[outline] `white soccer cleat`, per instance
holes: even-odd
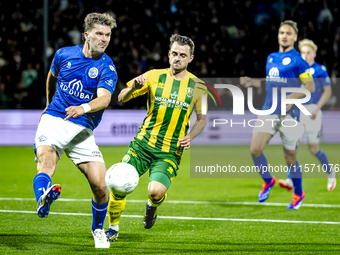
[[[92,233],[93,236],[95,241],[95,248],[110,248],[110,243],[103,229],[95,229]]]
[[[328,175],[327,190],[329,191],[333,191],[335,188],[337,184],[336,177],[336,173],[333,169]]]
[[[294,188],[293,184],[292,179],[288,178],[285,180],[279,180],[278,183],[280,187],[288,189],[286,190],[289,191],[293,190],[293,186]]]

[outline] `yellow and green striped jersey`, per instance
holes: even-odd
[[[173,152],[177,154],[181,154],[178,149],[179,147],[179,140],[187,134],[189,126],[189,120],[194,109],[198,115],[202,113],[202,108],[201,99],[206,87],[198,82],[202,82],[195,76],[189,72],[184,80],[177,80],[171,77],[170,68],[166,69],[160,69],[150,70],[142,75],[148,79],[142,88],[133,92],[132,97],[136,97],[147,93],[147,106],[148,112],[135,138],[136,140],[165,152]],[[133,79],[127,83],[128,88],[132,84]]]

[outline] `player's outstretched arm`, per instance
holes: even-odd
[[[46,107],[50,104],[54,95],[56,91],[56,89],[57,77],[54,76],[51,70],[49,70],[49,72],[47,76],[46,85]]]
[[[315,85],[313,80],[304,83],[304,89],[306,89],[312,93],[315,91]],[[288,95],[287,98],[288,99],[298,99],[306,96],[304,95],[306,94],[298,92],[294,92],[294,93]],[[289,104],[286,106],[286,110],[287,112],[291,109],[292,105],[293,104]]]
[[[126,102],[133,98],[132,95],[134,91],[139,89],[143,87],[145,82],[147,81],[147,78],[140,75],[134,79],[131,86],[123,89],[118,96],[118,101],[121,102]]]
[[[245,88],[252,87],[260,88],[261,86],[261,82],[266,80],[263,78],[253,78],[245,76],[241,76],[243,77],[240,77],[240,85],[244,86]]]
[[[111,95],[112,96],[110,91],[104,88],[99,88],[98,87],[97,92],[98,97],[89,102],[90,103],[79,105],[81,106],[71,106],[65,109],[66,111],[66,116],[64,120],[68,120],[70,117],[75,118],[89,112],[94,112],[107,108],[110,103],[111,99]]]
[[[191,128],[191,132],[179,140],[180,145],[186,149],[186,150],[190,148],[191,144],[191,141],[202,132],[206,124],[206,115],[198,114],[197,115],[197,119],[194,124],[192,130]]]

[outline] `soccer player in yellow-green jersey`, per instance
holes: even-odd
[[[149,170],[150,174],[148,189],[149,198],[147,202],[143,224],[146,229],[152,228],[157,218],[157,207],[162,204],[166,197],[166,193],[177,173],[183,149],[189,149],[192,141],[204,129],[206,122],[206,117],[205,113],[207,109],[206,94],[204,97],[204,86],[197,77],[187,71],[187,66],[193,59],[194,43],[190,38],[176,34],[171,36],[170,41],[169,60],[170,68],[152,70],[145,73],[128,82],[127,87],[121,91],[118,97],[119,101],[126,102],[147,92],[147,106],[148,112],[135,138],[130,144],[122,160],[134,166],[137,170],[140,176]],[[109,240],[116,240],[118,236],[118,224],[126,202],[125,198],[111,193],[108,210],[110,227],[106,233]],[[190,117],[195,109],[197,119],[188,134]]]

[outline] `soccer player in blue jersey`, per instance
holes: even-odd
[[[314,92],[314,83],[312,77],[308,71],[309,65],[294,48],[294,44],[297,40],[298,27],[296,23],[292,21],[283,21],[279,28],[278,35],[279,51],[272,53],[267,57],[266,72],[266,95],[264,104],[261,110],[271,110],[273,103],[273,90],[277,89],[278,97],[276,110],[270,115],[260,115],[253,131],[250,147],[250,152],[255,165],[258,167],[260,174],[264,181],[262,188],[258,196],[259,202],[264,202],[269,196],[270,189],[276,184],[276,179],[272,176],[268,170],[267,160],[263,152],[266,145],[276,132],[280,132],[283,145],[285,159],[289,169],[290,175],[293,181],[294,191],[292,196],[292,200],[287,209],[299,209],[304,198],[305,194],[302,188],[302,173],[300,165],[297,159],[297,150],[300,138],[303,133],[303,126],[297,121],[295,127],[289,127],[281,121],[293,121],[299,119],[299,109],[294,105],[287,105],[285,115],[281,114],[281,89],[287,87],[300,88],[300,79],[307,91]],[[253,86],[257,87],[261,86],[261,79],[252,79],[249,77],[240,77],[240,84],[246,87]],[[305,97],[305,93],[295,92],[287,95],[287,99],[296,99]]]
[[[85,176],[89,183],[93,194],[92,205],[92,212],[93,216],[92,231],[96,248],[109,248],[110,244],[103,230],[103,225],[107,210],[109,195],[105,182],[106,167],[100,151],[95,142],[93,131],[99,124],[104,110],[109,104],[117,82],[117,74],[113,63],[109,56],[104,53],[110,41],[111,31],[116,26],[116,22],[109,14],[91,13],[84,18],[84,45],[79,45],[72,47],[65,47],[58,50],[55,55],[48,74],[46,86],[47,94],[47,106],[43,113],[38,126],[35,139],[35,148],[37,167],[37,174],[34,179],[33,186],[37,202],[37,208],[38,216],[43,218],[48,216],[51,204],[59,197],[62,187],[58,184],[52,185],[51,177],[55,174],[57,163],[64,152]]]
[[[310,152],[318,158],[328,175],[328,180],[327,187],[328,191],[333,191],[337,184],[335,176],[335,172],[330,165],[327,156],[319,147],[319,136],[321,131],[322,119],[322,114],[321,109],[330,97],[332,93],[331,85],[329,76],[325,67],[315,62],[315,60],[317,49],[317,45],[312,41],[308,39],[305,39],[299,42],[299,47],[302,57],[304,57],[310,66],[310,72],[314,79],[315,87],[315,92],[311,94],[311,99],[304,105],[312,115],[308,116],[301,113],[300,121],[304,127]],[[289,189],[287,190],[292,190],[292,180],[289,177],[285,180],[279,180],[278,182],[280,186]]]

